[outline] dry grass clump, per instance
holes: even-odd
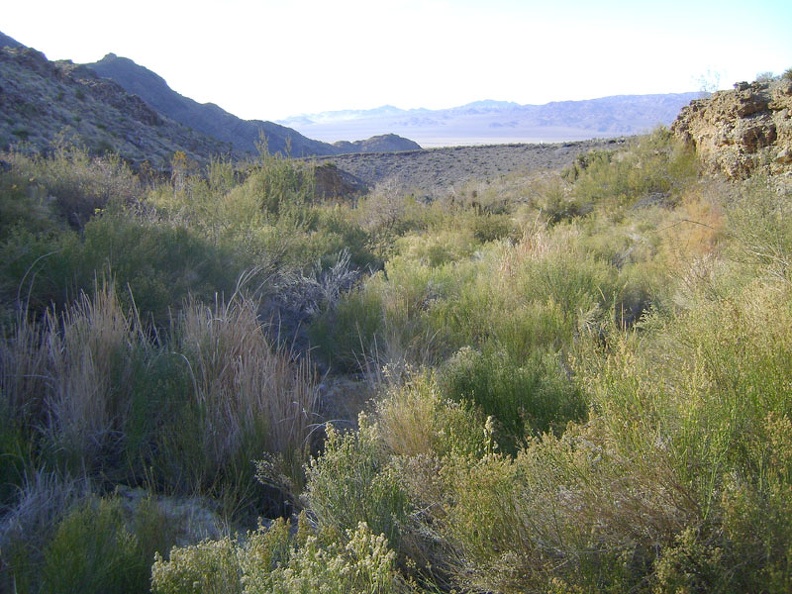
[[[131,381],[133,350],[140,342],[139,329],[122,310],[111,285],[96,292],[93,300],[83,293],[78,303],[59,318],[51,311],[46,322],[48,328],[46,342],[52,391],[46,396],[47,422],[45,433],[54,446],[84,456],[89,452],[105,447],[110,440],[120,440],[129,411],[129,395],[123,390]]]
[[[193,396],[202,438],[202,453],[208,468],[221,468],[242,451],[248,451],[252,441],[259,450],[285,455],[289,459],[300,460],[307,449],[306,442],[317,401],[316,379],[309,357],[300,358],[286,350],[273,347],[257,317],[255,304],[237,297],[226,304],[218,302],[212,307],[193,302],[180,315],[175,324],[176,345],[189,365],[194,389]]]
[[[37,433],[56,456],[73,457],[78,466],[93,467],[102,454],[118,445],[129,413],[129,386],[133,369],[134,351],[141,345],[140,327],[134,313],[128,314],[122,311],[112,285],[106,284],[96,290],[93,300],[84,294],[68,311],[59,314],[52,308],[40,322],[20,319],[11,334],[2,342],[3,368],[2,382],[3,406],[12,420],[32,440]]]

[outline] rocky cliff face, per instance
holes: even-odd
[[[785,77],[779,80],[737,83],[734,90],[717,92],[707,99],[694,100],[682,110],[671,128],[677,137],[694,146],[708,172],[721,172],[731,179],[745,179],[754,174],[792,174],[792,80]]]

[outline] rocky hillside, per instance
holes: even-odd
[[[756,173],[763,174],[792,174],[792,78],[785,76],[779,79],[736,84],[734,90],[716,92],[709,98],[696,100],[682,110],[672,126],[673,132],[680,138],[694,146],[706,168],[711,172],[721,172],[731,179],[745,179]]]
[[[129,93],[112,81],[101,78],[92,71],[68,61],[50,62],[42,52],[21,46],[12,47],[8,44],[0,49],[0,149],[14,147],[21,150],[46,151],[63,142],[78,144],[94,153],[115,152],[134,163],[148,162],[156,167],[166,167],[174,152],[181,150],[196,161],[204,161],[211,155],[227,152],[227,145],[161,115],[138,97]]]
[[[24,47],[23,45],[14,39],[0,32],[0,47],[6,47],[17,48]]]

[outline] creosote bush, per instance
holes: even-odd
[[[563,431],[568,421],[579,421],[585,417],[586,405],[578,388],[566,375],[557,356],[536,356],[526,361],[516,360],[503,351],[480,352],[465,348],[459,351],[441,373],[442,392],[449,398],[458,401],[468,401],[480,408],[484,415],[491,415],[497,421],[496,441],[508,452],[515,453],[530,435],[540,435],[549,431]]]

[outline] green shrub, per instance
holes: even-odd
[[[116,500],[103,499],[98,501],[88,500],[66,516],[59,524],[52,540],[45,549],[42,573],[42,591],[57,593],[125,592],[138,593],[148,590],[150,560],[143,557],[141,546],[135,534],[129,531],[125,524],[120,503]]]
[[[757,179],[745,186],[726,204],[726,214],[734,240],[730,245],[730,250],[737,260],[748,264],[750,273],[754,274],[756,265],[768,275],[784,282],[792,281],[790,270],[792,263],[792,209],[789,192],[780,195],[772,190],[765,180]]]
[[[257,198],[259,206],[267,217],[288,218],[295,223],[308,222],[305,218],[306,209],[315,199],[313,166],[309,163],[275,156],[265,156],[262,161],[250,174],[245,183],[245,189]]]
[[[388,464],[388,455],[379,442],[375,428],[367,424],[364,416],[360,418],[360,431],[342,434],[328,424],[324,454],[312,459],[307,470],[308,479],[304,497],[308,507],[316,517],[320,526],[329,527],[340,531],[353,530],[363,521],[374,534],[384,534],[391,546],[398,548],[400,532],[407,521],[409,510],[409,502],[395,472]]]
[[[443,395],[456,401],[469,401],[479,407],[484,414],[494,416],[496,423],[496,440],[505,451],[514,454],[530,435],[538,435],[550,431],[562,431],[567,422],[583,418],[587,407],[581,393],[572,381],[566,377],[557,356],[535,355],[527,360],[520,362],[497,350],[480,352],[465,347],[453,357],[442,371],[440,382]]]
[[[586,202],[578,198],[567,197],[558,194],[554,194],[547,197],[540,207],[541,214],[550,226],[583,217],[592,212],[593,206],[591,202]]]
[[[317,218],[317,232],[327,237],[327,247],[322,250],[324,255],[335,254],[344,250],[350,254],[351,262],[355,267],[364,270],[376,270],[381,268],[383,263],[371,250],[369,234],[355,220],[354,212],[351,207],[344,205],[327,205],[316,210]]]
[[[411,458],[425,456],[432,457],[437,456],[442,457],[453,453],[467,455],[482,455],[487,445],[482,435],[485,420],[466,403],[443,398],[437,378],[429,371],[411,373],[402,383],[395,383],[386,387],[386,391],[376,405],[376,428],[380,439],[390,452],[398,456]]]
[[[461,551],[461,561],[454,569],[455,583],[462,587],[502,592],[549,591],[564,584],[565,591],[640,591],[654,583],[652,563],[674,542],[681,526],[698,526],[702,519],[685,486],[669,466],[668,454],[656,448],[620,450],[605,426],[596,419],[585,426],[570,425],[561,438],[548,434],[531,441],[514,457],[489,455],[477,460],[451,457],[441,471],[449,495],[442,511],[442,534]],[[648,435],[646,445],[654,435]]]
[[[61,520],[87,493],[86,481],[80,481],[41,469],[29,468],[15,486],[17,490],[15,499],[3,502],[3,520],[0,527],[0,590],[24,593],[40,591],[45,548],[52,539]],[[36,459],[32,459],[28,462],[33,465]]]
[[[97,278],[112,278],[119,289],[118,294],[127,307],[132,306],[131,295],[135,297],[135,305],[145,319],[151,318],[160,326],[167,324],[170,308],[179,306],[188,295],[212,300],[216,294],[231,294],[246,267],[265,273],[266,261],[259,260],[260,268],[256,268],[253,261],[246,258],[236,258],[233,251],[213,246],[187,228],[158,224],[124,211],[111,211],[95,217],[85,225],[81,237],[74,233],[65,232],[54,235],[34,235],[24,230],[14,231],[0,247],[5,260],[0,266],[0,286],[8,303],[17,303],[17,307],[39,315],[52,304],[64,308],[83,292],[90,294]],[[253,277],[250,284],[254,286],[259,279]]]
[[[96,218],[86,225],[83,243],[72,257],[75,263],[74,279],[78,286],[90,286],[90,279],[99,274],[112,276],[119,287],[125,287],[136,299],[135,305],[145,318],[151,316],[157,324],[164,325],[167,321],[170,309],[178,306],[189,296],[210,301],[217,295],[232,295],[246,261],[233,260],[230,252],[211,245],[188,228],[153,224],[125,212],[107,214]]]
[[[187,416],[191,401],[192,385],[189,366],[181,353],[150,347],[144,351],[146,355],[132,359],[132,375],[134,379],[130,385],[130,400],[124,432],[123,470],[129,483],[146,482],[152,483],[152,487],[166,491],[188,494],[194,491],[197,485],[187,483],[178,463],[181,458],[169,449],[178,434],[193,432],[183,438],[196,442],[199,428],[180,425]],[[181,447],[188,448],[186,443]]]
[[[373,251],[383,256],[389,253],[389,245],[408,228],[407,220],[408,200],[403,194],[402,189],[394,178],[380,183],[372,192],[358,203],[358,219],[361,225],[368,233],[371,239],[371,246]]]
[[[31,184],[30,178],[24,176],[14,164],[7,170],[0,170],[0,242],[4,242],[15,229],[24,229],[34,233],[39,233],[58,228],[54,213],[43,192]]]
[[[79,229],[93,216],[97,209],[102,209],[111,201],[120,204],[131,203],[140,197],[141,189],[137,178],[128,165],[115,155],[92,157],[82,149],[65,145],[57,147],[53,155],[48,158],[24,156],[20,154],[10,154],[13,172],[29,180],[26,184],[29,192],[33,190],[36,195],[50,198],[55,210],[62,220]]]
[[[228,538],[217,541],[206,541],[194,546],[173,549],[168,561],[157,555],[152,571],[152,593],[157,594],[235,592],[247,594],[326,592],[330,594],[357,593],[385,594],[402,590],[395,569],[395,556],[383,535],[376,535],[363,523],[341,534],[325,531],[313,532],[303,514],[299,520],[298,530],[294,535],[284,519],[277,520],[269,527],[248,534],[245,542],[235,542]]]
[[[475,217],[473,221],[473,236],[479,243],[485,243],[498,240],[514,238],[516,233],[515,225],[509,216],[501,214],[486,214]]]
[[[364,287],[350,292],[342,297],[335,307],[323,311],[308,328],[311,342],[318,350],[320,356],[334,371],[343,372],[355,371],[365,367],[366,357],[374,350],[377,339],[383,327],[383,316],[381,298],[375,291]]]
[[[565,316],[573,316],[578,309],[586,309],[599,300],[604,289],[613,283],[612,277],[613,271],[608,264],[593,257],[578,254],[573,245],[569,251],[549,254],[544,258],[535,261],[525,260],[518,279],[520,289],[530,298],[538,299],[543,296],[552,300],[560,305]]]
[[[335,538],[321,532],[315,536],[310,534],[298,535],[297,544],[288,558],[279,563],[273,563],[278,557],[278,549],[283,549],[282,538],[275,541],[275,552],[266,540],[269,532],[277,530],[277,525],[262,536],[261,532],[251,539],[251,544],[247,551],[246,565],[249,569],[243,579],[245,593],[256,594],[272,593],[287,594],[319,591],[337,594],[369,592],[383,594],[400,591],[395,569],[395,554],[389,547],[385,535],[376,535],[363,522],[355,528],[346,530],[342,538]],[[303,527],[304,534],[308,528]]]
[[[574,166],[565,173],[566,179],[574,183],[573,193],[577,200],[594,204],[601,203],[619,205],[633,205],[643,198],[668,203],[678,198],[680,190],[697,176],[697,166],[694,153],[676,142],[667,128],[659,128],[649,135],[639,138],[618,151],[593,151],[578,158]]]
[[[457,228],[455,229],[434,229],[430,232],[418,234],[408,234],[398,239],[394,244],[394,249],[398,254],[398,259],[404,261],[412,261],[419,263],[421,267],[439,267],[446,264],[466,260],[472,256],[477,244],[470,230],[466,228]],[[395,266],[396,257],[391,257],[387,266]]]
[[[782,591],[790,585],[789,553],[792,534],[788,529],[792,505],[787,495],[791,479],[789,449],[779,436],[787,434],[792,407],[784,384],[789,376],[790,327],[787,283],[777,279],[730,286],[728,298],[715,298],[705,293],[679,314],[652,315],[644,326],[644,337],[629,336],[614,344],[605,364],[588,371],[576,368],[587,384],[600,423],[609,427],[606,450],[619,456],[598,471],[605,477],[618,459],[631,460],[632,485],[644,484],[640,500],[647,509],[630,522],[639,526],[639,517],[654,517],[655,526],[664,526],[655,554],[647,556],[658,589],[701,588],[709,590]],[[622,502],[620,516],[605,522],[615,532],[627,509]],[[612,477],[598,490],[608,489],[613,497],[616,483]],[[665,504],[648,495],[663,493],[672,500]],[[619,529],[623,539],[631,538],[626,526]],[[660,516],[672,510],[677,510],[660,523]],[[606,515],[599,509],[600,521]]]
[[[755,430],[754,434],[744,439],[746,454],[742,468],[726,480],[722,498],[724,535],[728,539],[730,556],[734,564],[729,572],[731,583],[738,584],[743,591],[760,590],[783,592],[792,586],[792,502],[792,451],[788,439],[792,426],[789,416],[770,412]]]
[[[10,233],[7,239],[0,244],[0,289],[2,296],[3,315],[7,323],[11,323],[23,311],[40,318],[50,306],[65,307],[75,296],[75,270],[80,270],[77,262],[81,249],[79,237],[75,232],[67,231],[55,234],[36,234],[26,229],[17,228]],[[85,289],[89,290],[95,277],[91,276]]]
[[[165,560],[160,553],[156,553],[151,572],[151,591],[155,594],[242,594],[243,590],[237,549],[235,543],[229,537],[218,540],[208,540],[191,546],[171,549],[169,560]]]

